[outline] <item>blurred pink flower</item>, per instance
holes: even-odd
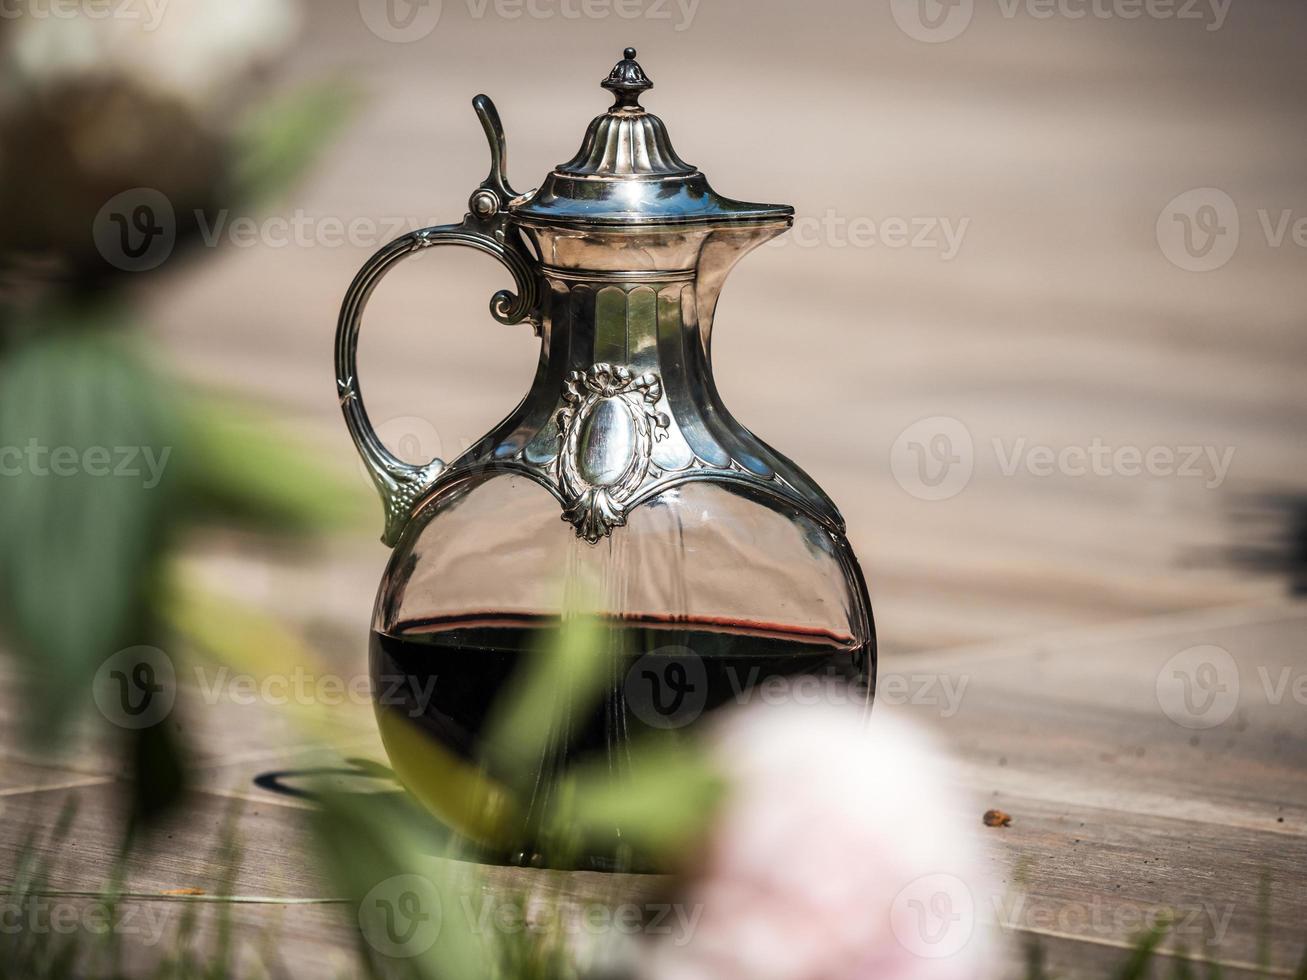
[[[701,872],[682,899],[700,916],[688,941],[682,936],[655,942],[642,958],[641,974],[651,980],[856,980],[971,980],[990,974],[990,962],[976,916],[993,893],[984,883],[971,831],[963,826],[970,810],[947,761],[926,736],[889,708],[871,715],[827,706],[759,706],[730,716],[717,733],[713,750],[733,788],[710,834]]]

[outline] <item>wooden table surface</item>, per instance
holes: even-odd
[[[1228,977],[1254,976],[1264,935],[1273,975],[1290,975],[1305,951],[1307,839],[1307,734],[1304,730],[1307,603],[1265,603],[1156,616],[1107,626],[913,655],[885,664],[877,712],[907,712],[934,731],[960,765],[992,891],[974,894],[978,922],[997,936],[1003,975],[1016,976],[1026,943],[1037,940],[1057,976],[1099,976],[1111,973],[1146,924],[1167,913],[1175,924],[1167,946],[1220,962]],[[184,888],[234,896],[238,946],[250,957],[265,951],[269,935],[294,975],[349,966],[356,908],[337,899],[319,869],[301,820],[307,802],[257,786],[258,776],[286,772],[285,785],[302,785],[302,774],[327,766],[344,768],[340,756],[386,761],[364,705],[341,706],[336,747],[296,743],[278,706],[202,700],[203,684],[183,677],[179,713],[200,753],[191,768],[196,791],[145,853],[132,861],[125,889],[142,908],[126,947],[145,964],[163,949],[149,941],[157,927],[173,936],[187,903],[210,901],[165,894]],[[70,800],[77,810],[67,845],[37,847],[56,867],[50,886],[63,893],[102,888],[117,851],[123,792],[109,755],[96,756],[93,728],[72,761],[56,764],[18,743],[14,678],[3,683],[6,751],[0,795],[4,850],[12,856],[28,827],[48,828]],[[510,881],[562,902],[645,900],[658,883],[635,877],[490,870],[479,891],[493,897]],[[1211,716],[1186,712],[1171,681],[1177,655],[1214,646],[1227,652],[1234,671],[1219,675],[1236,699],[1214,704]],[[234,813],[244,854],[229,884],[214,851],[222,829]],[[1007,828],[985,828],[979,817],[985,808],[999,808],[1013,817]],[[341,777],[342,789],[370,781]],[[212,933],[212,908],[199,921]]]
[[[960,250],[852,245],[818,229],[816,245],[764,248],[739,265],[721,299],[714,348],[720,389],[740,419],[804,465],[840,504],[867,571],[883,642],[881,710],[909,712],[934,729],[960,761],[977,802],[1012,814],[1011,827],[975,829],[1009,895],[986,896],[1012,974],[1024,939],[1037,936],[1059,976],[1104,976],[1148,915],[1171,908],[1184,939],[1215,925],[1227,976],[1251,975],[1264,925],[1274,975],[1290,975],[1307,944],[1307,707],[1294,695],[1307,671],[1307,606],[1282,599],[1284,582],[1231,567],[1218,557],[1241,530],[1230,518],[1251,493],[1307,493],[1303,383],[1307,252],[1264,235],[1262,213],[1307,215],[1305,6],[1286,2],[1236,3],[1218,29],[1177,19],[1033,17],[1021,6],[979,6],[962,36],[934,45],[904,35],[885,7],[846,1],[815,5],[704,3],[683,32],[670,23],[497,17],[447,2],[435,33],[411,46],[378,41],[345,1],[315,5],[289,78],[342,72],[363,88],[366,101],[342,141],[278,214],[399,226],[457,220],[486,165],[469,98],[480,90],[496,97],[508,132],[513,180],[527,188],[576,148],[587,120],[607,104],[595,85],[627,42],[658,85],[645,102],[666,120],[677,149],[731,197],[789,201],[819,229],[898,217],[968,222]],[[161,349],[191,377],[244,391],[344,468],[353,465],[332,389],[330,351],[336,308],[352,273],[380,241],[222,247],[148,287],[149,326]],[[272,706],[217,703],[192,714],[197,792],[150,860],[134,867],[128,888],[175,927],[186,899],[157,892],[216,886],[209,848],[235,797],[246,853],[236,878],[238,936],[276,929],[295,974],[341,969],[351,942],[298,824],[304,802],[258,788],[257,775],[320,765],[322,746],[300,744]],[[522,393],[536,357],[528,329],[497,326],[483,312],[501,276],[482,256],[440,254],[394,274],[376,298],[361,356],[370,409],[391,439],[449,457],[481,435]],[[217,535],[195,545],[189,562],[215,588],[294,618],[343,672],[363,671],[367,615],[386,551],[370,537],[338,541],[306,553],[271,552],[246,539]],[[0,780],[3,850],[11,855],[21,826],[50,823],[66,799],[79,807],[55,887],[96,889],[114,853],[119,791],[110,752],[92,737],[57,764],[20,745],[14,675],[4,674]],[[1016,447],[1089,447],[1096,438],[1108,446],[1233,449],[1227,477],[1004,473]],[[1195,187],[1222,188],[1236,202],[1243,235],[1231,261],[1210,273],[1184,272],[1165,258],[1154,228],[1169,200]],[[936,416],[959,420],[971,438],[975,473],[947,500],[919,500],[895,477],[890,448],[907,426]],[[1208,644],[1229,653],[1238,701],[1222,723],[1195,729],[1176,722],[1175,656]],[[340,709],[358,757],[384,759],[366,708]],[[891,696],[884,684],[921,685],[965,691],[959,704]]]

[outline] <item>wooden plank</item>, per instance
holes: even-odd
[[[904,690],[920,690],[928,677],[944,688],[963,691],[960,701],[878,706],[910,713],[930,726],[958,758],[979,810],[994,806],[1013,815],[1011,827],[979,832],[1006,884],[1025,897],[989,896],[998,918],[1015,930],[1110,946],[1127,946],[1149,917],[1172,909],[1177,921],[1171,947],[1182,944],[1248,970],[1257,963],[1260,934],[1266,929],[1274,968],[1289,972],[1303,955],[1307,914],[1307,783],[1300,777],[1307,760],[1307,713],[1287,688],[1279,699],[1262,678],[1307,677],[1307,605],[1291,604],[1220,617],[1207,613],[1168,617],[1165,630],[1125,627],[977,649],[900,658],[886,669],[900,671]],[[1224,722],[1206,729],[1185,728],[1166,713],[1158,695],[1159,675],[1177,653],[1208,644],[1229,651],[1239,684],[1239,702]],[[1263,880],[1269,890],[1269,905],[1262,907]],[[1208,947],[1206,928],[1220,941]]]
[[[230,885],[233,893],[288,898],[331,897],[297,811],[281,806],[198,793],[188,797],[153,837],[134,852],[127,864],[124,890],[155,895],[178,888],[200,888],[212,893],[218,890],[229,870],[218,861],[217,850],[224,829],[233,819],[243,859]],[[120,849],[125,817],[126,788],[119,783],[11,796],[5,799],[5,819],[0,825],[0,853],[10,869],[28,827],[38,828],[37,852],[51,863],[50,887],[69,890],[97,890],[107,885]],[[50,842],[46,834],[65,805],[77,808],[65,842]]]

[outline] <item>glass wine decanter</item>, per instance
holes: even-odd
[[[639,104],[650,83],[630,48],[602,84],[615,97],[611,107],[591,122],[577,154],[548,175],[538,190],[520,196],[506,181],[504,135],[495,107],[484,94],[472,100],[490,147],[491,173],[472,195],[463,222],[413,231],[382,248],[356,275],[342,306],[336,341],[337,390],[347,425],[386,508],[383,541],[393,549],[373,610],[371,664],[382,736],[397,775],[444,821],[476,838],[468,798],[501,776],[481,741],[494,710],[544,636],[570,615],[597,617],[603,692],[562,732],[513,750],[542,786],[576,760],[600,760],[620,780],[636,742],[681,737],[720,709],[747,699],[759,684],[803,677],[836,681],[866,705],[875,686],[875,634],[866,586],[837,508],[809,476],[735,420],[717,395],[710,355],[714,311],[725,277],[741,256],[791,227],[793,208],[726,199],[674,151],[663,122]],[[382,277],[402,259],[438,244],[470,246],[498,259],[512,275],[515,289],[496,292],[489,310],[502,323],[530,322],[542,345],[534,380],[519,406],[453,462],[403,463],[380,442],[365,412],[356,369],[357,340],[366,302]],[[576,863],[598,869],[632,865],[616,826],[610,840],[590,840]],[[548,862],[525,832],[490,859],[524,863]]]

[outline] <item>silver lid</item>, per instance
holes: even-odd
[[[635,59],[635,48],[625,48],[624,57],[601,84],[616,95],[612,107],[590,123],[579,151],[572,159],[553,169],[537,192],[509,207],[513,216],[527,221],[555,224],[649,225],[654,224],[743,223],[788,220],[794,214],[790,206],[740,202],[720,196],[712,190],[703,174],[676,154],[662,120],[639,105],[640,93],[654,86]]]

